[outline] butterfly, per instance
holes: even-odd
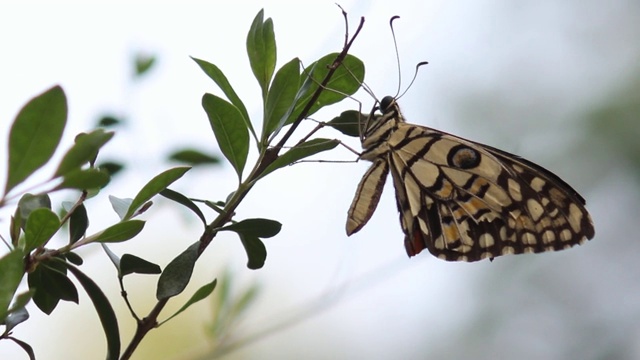
[[[410,258],[425,249],[442,260],[471,262],[503,255],[555,251],[569,248],[594,237],[594,226],[583,199],[572,187],[548,170],[516,155],[430,128],[406,122],[394,97],[386,96],[376,105],[360,129],[363,151],[358,158],[373,163],[361,180],[348,213],[346,231],[349,236],[359,231],[369,220],[377,207],[388,173],[392,176],[406,251]]]

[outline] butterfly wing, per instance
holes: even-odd
[[[400,123],[388,140],[389,147],[388,160],[396,191],[397,204],[405,237],[405,247],[410,257],[426,248],[437,257],[452,261],[475,261],[507,254],[532,253],[565,249],[594,237],[594,228],[583,199],[568,185],[551,172],[519,157],[500,150],[418,125]]]

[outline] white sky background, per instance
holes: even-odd
[[[289,317],[306,302],[324,298],[342,283],[335,306],[295,326],[229,356],[288,358],[303,355],[307,358],[417,358],[451,336],[477,309],[476,297],[485,296],[470,284],[483,277],[504,279],[505,271],[531,272],[545,266],[576,294],[592,285],[584,270],[598,265],[597,252],[606,247],[602,242],[620,235],[614,217],[625,221],[624,210],[633,200],[607,192],[592,176],[603,170],[587,167],[594,154],[575,152],[566,139],[580,143],[580,123],[567,121],[616,87],[637,58],[637,47],[627,46],[633,34],[631,2],[570,2],[563,6],[551,1],[508,2],[478,1],[398,1],[370,4],[342,1],[353,32],[361,15],[366,17],[365,28],[351,51],[367,65],[366,81],[379,98],[396,92],[398,77],[388,21],[393,14],[402,16],[395,24],[405,87],[418,61],[430,61],[401,102],[407,119],[520,154],[561,175],[585,196],[596,223],[596,240],[577,250],[540,256],[521,256],[471,264],[450,264],[424,253],[409,260],[405,254],[392,188],[388,186],[376,214],[361,232],[349,239],[344,233],[345,215],[357,184],[369,164],[302,164],[275,173],[256,186],[237,211],[238,219],[263,216],[283,222],[283,232],[266,242],[268,256],[264,269],[248,271],[239,241],[231,235],[219,236],[198,263],[196,283],[187,289],[188,294],[229,265],[239,283],[259,282],[264,291],[237,336],[246,336]],[[344,35],[343,18],[332,1],[301,2],[186,2],[180,4],[111,2],[30,2],[0,3],[0,138],[6,139],[10,121],[28,99],[57,83],[63,85],[71,108],[62,147],[68,147],[76,133],[90,129],[104,112],[125,116],[128,121],[102,155],[106,158],[126,159],[129,174],[111,184],[105,192],[120,197],[132,197],[147,180],[170,166],[162,161],[169,150],[188,144],[217,149],[200,101],[203,92],[220,92],[188,56],[212,61],[224,71],[255,119],[261,118],[259,90],[246,60],[245,37],[252,19],[261,7],[274,21],[280,66],[297,55],[306,65],[329,52],[341,50]],[[81,306],[62,304],[49,318],[30,308],[32,319],[15,330],[15,336],[32,344],[39,359],[85,359],[104,350],[100,326],[86,296],[81,296]],[[188,214],[171,205],[152,209],[143,235],[132,244],[113,245],[112,251],[133,253],[163,266],[199,237],[199,224]],[[203,328],[209,313],[207,304],[184,314],[183,319],[166,325],[144,342],[138,358],[146,358],[164,341],[176,345],[160,353],[167,356],[194,355],[205,349]],[[189,196],[221,200],[233,189],[235,178],[230,165],[215,170],[190,172],[173,187]],[[125,346],[133,329],[117,294],[115,272],[98,248],[81,251],[87,262],[82,268],[104,287],[119,313]],[[159,56],[157,66],[142,81],[131,82],[132,55],[140,51]],[[105,202],[90,202],[91,232],[118,221]],[[155,278],[128,289],[141,314],[153,302]],[[358,108],[354,101],[313,117],[325,121],[347,108]],[[323,154],[322,159],[354,159],[348,152],[340,150]],[[16,348],[0,342],[0,358],[15,358]],[[69,354],[68,346],[77,346],[80,337],[90,353]],[[363,92],[357,96],[367,112],[373,100]],[[624,175],[614,178],[616,186],[629,186]],[[504,284],[495,291],[512,296]],[[6,157],[1,149],[0,166],[5,169]],[[609,283],[608,294],[620,289]],[[324,137],[338,137],[338,133],[326,132]],[[187,298],[175,301],[176,308]],[[356,149],[357,141],[347,140]]]

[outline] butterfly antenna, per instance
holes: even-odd
[[[426,61],[422,61],[417,64],[415,70],[414,75],[409,85],[402,94],[401,94],[396,98],[399,98],[403,96],[409,90],[416,79],[418,74],[419,68],[424,65],[426,65],[429,63]]]
[[[400,62],[398,47],[394,29],[393,24],[395,20],[400,18],[400,16],[396,15],[390,18],[389,24],[391,29],[391,31],[394,45],[396,57],[398,76],[398,85],[397,89],[396,94],[393,98],[397,98],[399,93],[400,93],[402,78]]]

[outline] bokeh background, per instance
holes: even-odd
[[[396,29],[404,89],[419,61],[429,61],[400,103],[408,120],[514,152],[546,167],[574,186],[586,199],[596,226],[595,240],[566,252],[508,257],[471,264],[443,262],[425,253],[407,260],[390,182],[370,223],[351,239],[344,234],[345,215],[357,184],[369,164],[303,163],[277,172],[258,184],[237,211],[238,218],[267,217],[283,222],[283,232],[266,242],[268,256],[264,269],[249,271],[241,244],[232,234],[219,235],[198,264],[193,283],[169,308],[176,309],[201,285],[225,274],[232,300],[255,288],[255,299],[227,325],[222,338],[209,331],[221,304],[207,299],[147,336],[134,359],[289,359],[392,359],[640,359],[640,244],[637,233],[640,172],[640,2],[628,0],[600,1],[397,1],[387,2],[342,1],[353,30],[360,16],[366,17],[365,28],[351,51],[367,64],[366,81],[378,98],[396,93],[399,77],[388,19],[400,14]],[[200,102],[203,92],[221,93],[188,56],[212,61],[224,71],[256,120],[261,116],[259,89],[249,68],[244,43],[250,22],[262,7],[275,23],[279,66],[298,56],[306,65],[329,52],[341,50],[345,23],[333,1],[296,2],[274,1],[93,2],[0,2],[0,138],[6,141],[11,120],[28,99],[55,84],[62,84],[69,100],[69,120],[63,143],[69,145],[76,133],[91,129],[101,115],[110,114],[127,119],[101,157],[125,162],[128,170],[107,188],[108,194],[131,198],[146,181],[171,165],[164,160],[170,151],[188,144],[219,153]],[[15,336],[32,344],[39,359],[103,359],[105,346],[98,320],[87,297],[81,295],[80,305],[64,303],[49,317],[30,306],[31,319],[14,330]],[[114,253],[134,253],[163,266],[199,237],[200,225],[191,214],[157,198],[143,234],[133,242],[111,246]],[[97,245],[80,251],[87,263],[82,268],[105,289],[119,315],[125,345],[135,329],[119,295],[115,270]],[[230,165],[190,172],[173,187],[193,197],[220,200],[233,190],[236,178]],[[156,277],[132,276],[125,280],[129,295],[141,315],[154,303]],[[88,202],[92,233],[118,220],[105,198]],[[140,78],[133,77],[132,60],[140,54],[158,57],[151,72]],[[344,109],[358,109],[359,102],[349,101],[313,117],[327,121]],[[13,343],[1,342],[1,359],[27,359]],[[354,160],[354,154],[341,149],[321,155],[322,160]],[[338,137],[357,149],[358,141],[327,130],[323,137]],[[355,97],[367,111],[374,99],[361,92]],[[2,235],[7,238],[9,209],[2,209]],[[6,169],[5,144],[0,151],[0,168]],[[43,169],[39,177],[44,180],[53,169]],[[61,194],[56,200],[67,200],[73,194]]]

